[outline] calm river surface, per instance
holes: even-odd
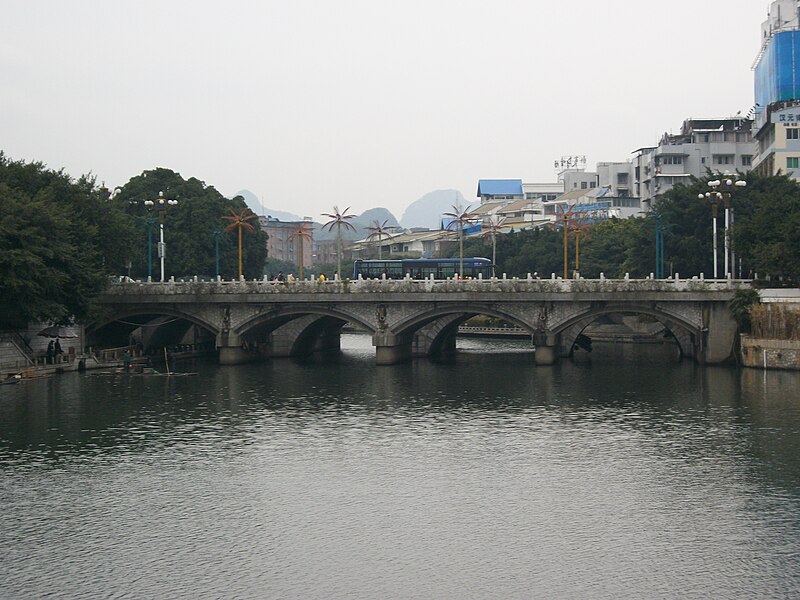
[[[455,360],[376,368],[369,337],[345,334],[341,358],[303,363],[286,360],[224,369],[207,363],[183,365],[198,376],[175,378],[71,374],[0,388],[0,599],[77,598],[795,598],[800,597],[800,374],[702,367],[676,359],[664,347],[596,346],[590,359],[537,368],[524,342],[459,340],[461,351]]]

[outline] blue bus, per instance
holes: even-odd
[[[354,263],[354,280],[361,275],[364,279],[381,278],[385,274],[387,279],[403,279],[407,274],[414,279],[428,279],[432,274],[435,279],[451,278],[459,271],[461,258],[444,258],[442,259],[412,259],[390,260],[367,260],[357,259]],[[463,269],[462,278],[478,278],[479,274],[486,278],[493,276],[493,266],[490,260],[485,258],[465,257],[463,261]]]

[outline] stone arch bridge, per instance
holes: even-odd
[[[394,364],[415,356],[430,356],[454,347],[458,324],[477,314],[497,317],[531,332],[537,364],[547,365],[571,354],[578,337],[587,325],[606,314],[633,313],[649,315],[663,324],[675,338],[683,354],[703,363],[722,363],[731,359],[738,328],[728,306],[737,289],[750,288],[749,281],[708,281],[700,279],[639,280],[529,279],[431,280],[382,280],[269,282],[265,281],[198,281],[154,283],[135,282],[113,283],[99,299],[102,316],[86,327],[90,343],[100,343],[112,324],[127,323],[134,316],[175,317],[197,325],[214,335],[220,364],[238,364],[258,357],[303,355],[321,350],[338,349],[341,329],[347,323],[371,333],[378,364]]]

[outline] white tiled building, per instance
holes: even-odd
[[[702,179],[707,172],[748,171],[752,168],[755,145],[752,134],[752,120],[744,117],[685,120],[678,134],[665,133],[657,146],[637,149],[634,161],[634,195],[639,196],[646,210],[677,183],[689,184],[692,176]]]

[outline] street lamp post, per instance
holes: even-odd
[[[655,222],[655,246],[656,256],[655,275],[656,279],[663,279],[665,274],[664,271],[664,234],[663,225],[661,221],[661,217],[658,211],[653,211]]]
[[[159,198],[155,201],[147,199],[144,203],[149,213],[156,206],[159,214],[159,232],[158,255],[160,259],[160,281],[164,283],[165,277],[165,264],[166,246],[164,240],[164,223],[167,207],[177,205],[178,201],[173,199],[165,200],[163,192],[159,192]],[[148,217],[148,278],[152,278],[152,244],[151,237],[152,219]]]
[[[698,199],[705,199],[710,202],[712,211],[712,233],[713,275],[714,279],[718,279],[718,272],[717,223],[718,205],[721,198],[721,193],[717,192],[707,192],[704,194],[699,194]],[[712,185],[710,181],[708,185]]]
[[[703,194],[699,194],[697,198],[710,200],[712,208],[712,226],[714,270],[714,278],[718,278],[717,237],[717,223],[718,205],[722,202],[724,209],[724,274],[726,278],[734,267],[734,255],[731,243],[729,230],[733,222],[733,208],[731,204],[731,193],[737,188],[747,187],[746,181],[738,179],[736,175],[725,173],[722,179],[717,179],[707,182],[712,191]]]
[[[150,213],[153,203],[151,200],[146,200],[144,204],[148,207],[148,216],[146,220],[147,232],[148,256],[148,281],[152,281],[152,228],[154,221]]]
[[[218,229],[214,229],[212,232],[215,242],[215,260],[216,272],[216,276],[218,279],[220,274],[219,263],[219,242],[222,232]]]

